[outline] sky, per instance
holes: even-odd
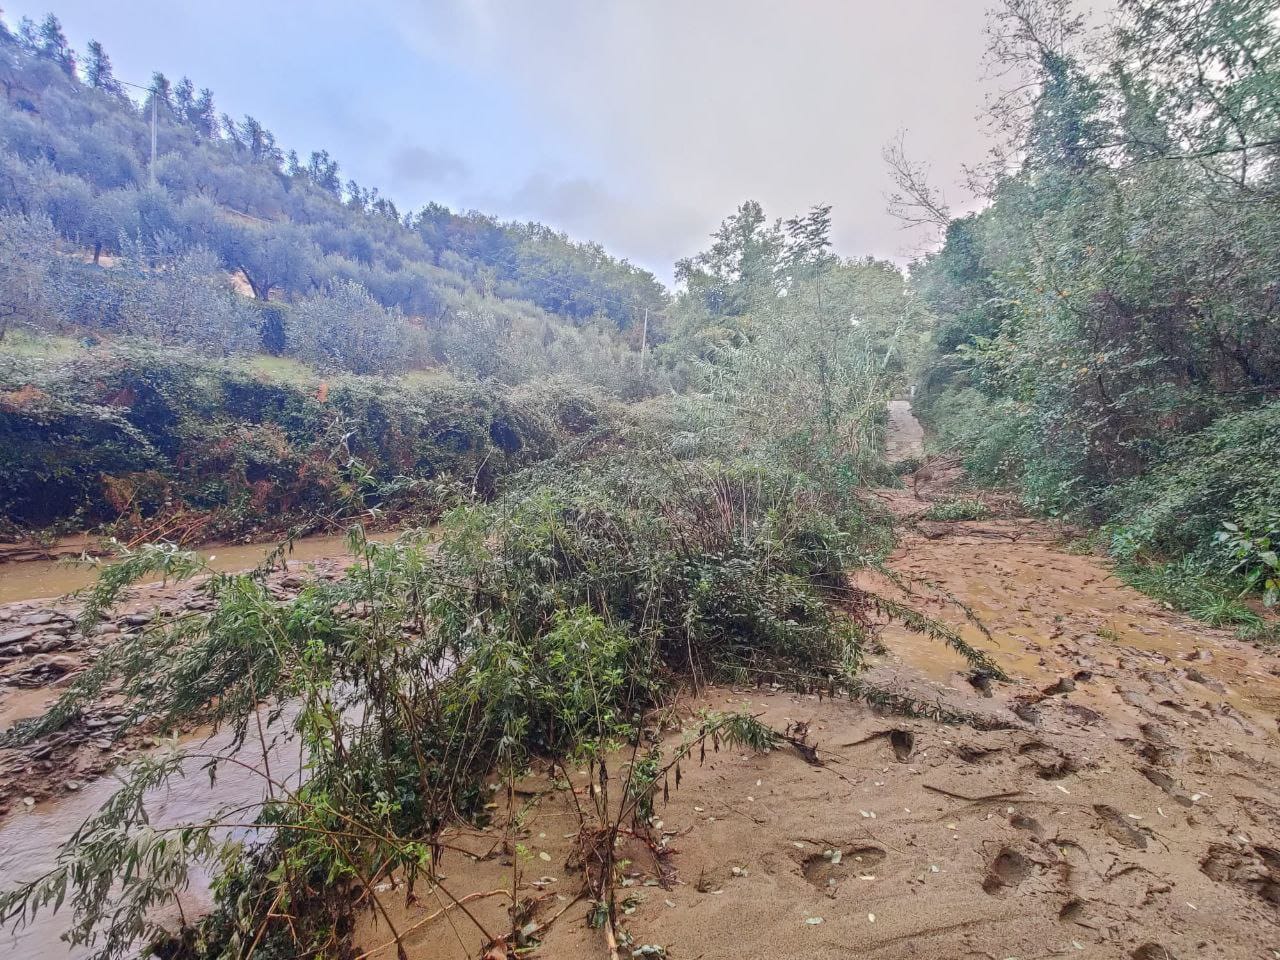
[[[102,41],[121,79],[145,84],[155,69],[212,88],[220,111],[259,118],[288,150],[328,149],[341,164],[342,176],[379,189],[404,211],[434,201],[509,218],[539,220],[650,269],[669,282],[674,261],[706,248],[708,234],[745,199],[759,200],[771,217],[788,217],[820,202],[833,204],[833,236],[838,253],[908,261],[930,238],[904,229],[885,209],[891,185],[881,152],[903,130],[911,157],[930,165],[932,179],[957,209],[966,208],[962,167],[983,160],[988,143],[979,115],[994,81],[983,76],[985,0],[363,0],[359,5],[329,0],[125,0],[115,5],[92,0],[5,3],[7,22],[56,12],[77,51],[91,38]]]

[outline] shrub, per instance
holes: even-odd
[[[928,520],[946,522],[977,520],[985,518],[988,514],[987,507],[981,500],[972,499],[955,499],[933,503],[923,514],[923,518]]]
[[[1280,509],[1280,487],[1276,482],[1276,464],[1280,462],[1280,400],[1259,407],[1219,417],[1203,430],[1171,442],[1158,464],[1148,473],[1113,490],[1107,500],[1115,518],[1112,525],[1114,552],[1123,559],[1192,554],[1208,568],[1225,574],[1241,559],[1216,546],[1215,535],[1227,521],[1248,536],[1264,538]]]

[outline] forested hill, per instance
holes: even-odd
[[[339,162],[324,149],[303,157],[279,143],[265,125],[249,115],[238,120],[217,111],[213,91],[155,73],[147,89],[132,90],[115,76],[106,50],[91,41],[82,57],[74,51],[52,13],[42,22],[0,27],[0,209],[5,263],[22,264],[27,276],[5,283],[4,319],[46,326],[101,328],[190,343],[209,352],[243,349],[247,334],[269,352],[299,352],[303,359],[366,372],[442,363],[464,368],[485,353],[485,339],[537,338],[540,347],[558,337],[639,341],[639,319],[666,306],[667,291],[650,273],[609,255],[596,243],[578,243],[542,224],[503,223],[477,212],[457,213],[434,203],[419,211],[401,211],[377,190],[343,178]],[[157,267],[170,268],[187,294],[220,279],[199,311],[137,307],[139,276],[158,274]],[[316,343],[324,328],[353,313],[388,335],[368,337],[360,355],[345,355],[339,343]],[[226,276],[234,277],[244,304],[222,297]],[[399,328],[402,316],[422,332],[406,337]],[[57,284],[39,283],[48,269],[59,272]],[[172,300],[171,293],[150,291],[154,299]],[[155,119],[155,160],[152,164],[152,115]]]

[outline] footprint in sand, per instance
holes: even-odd
[[[1033,872],[1034,864],[1024,856],[1011,848],[1005,846],[997,855],[989,866],[988,872],[983,881],[982,888],[988,895],[997,895],[1016,888]]]
[[[1104,831],[1122,845],[1137,849],[1146,849],[1148,842],[1148,832],[1134,825],[1124,814],[1109,805],[1097,804],[1093,808]]]
[[[841,851],[838,858],[833,855],[833,849],[804,856],[800,861],[801,873],[808,882],[822,892],[832,897],[841,883],[851,875],[868,873],[871,868],[880,863],[886,858],[886,851],[876,846],[860,846],[847,851]]]

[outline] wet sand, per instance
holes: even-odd
[[[1008,726],[1003,730],[882,716],[863,705],[775,691],[713,689],[677,708],[689,722],[700,707],[747,710],[778,729],[803,721],[822,765],[810,765],[790,746],[760,756],[727,749],[684,767],[681,786],[662,802],[648,843],[627,842],[622,927],[638,946],[659,945],[670,958],[1031,958],[1073,956],[1146,960],[1280,957],[1280,741],[1280,658],[1161,608],[1111,576],[1103,560],[1068,552],[1052,525],[1014,517],[983,522],[909,525],[889,566],[912,579],[910,604],[955,626],[1011,675],[985,693],[970,684],[962,657],[890,624],[867,676],[874,683]],[[504,851],[502,825],[453,838],[475,857],[452,855],[443,865],[449,895],[478,897],[467,907],[487,930],[505,931],[514,869],[519,897],[535,903],[533,918],[549,924],[536,955],[577,960],[610,956],[603,933],[589,927],[574,856],[575,804],[547,779],[530,778],[517,801],[531,805]],[[475,958],[484,937],[443,895],[420,889],[418,902],[407,906],[399,889],[383,894],[411,958]],[[368,956],[393,957],[386,925],[368,918],[358,940]],[[928,505],[904,490],[877,495],[904,520]],[[953,600],[969,604],[989,628],[988,640]],[[668,756],[682,734],[674,731],[663,742]],[[576,787],[583,802],[590,788],[581,777]],[[945,495],[945,481],[922,495]],[[890,583],[863,583],[893,593]]]

